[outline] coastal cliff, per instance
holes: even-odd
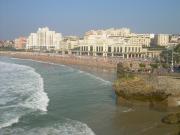
[[[139,104],[143,104],[156,106],[160,105],[164,107],[170,107],[179,106],[180,96],[180,80],[177,76],[176,78],[172,76],[160,76],[154,75],[150,73],[134,73],[130,71],[129,70],[129,69],[124,67],[120,62],[117,67],[117,75],[118,79],[115,81],[113,86],[116,94],[117,96],[117,103],[122,104],[124,104],[123,103],[132,105]]]

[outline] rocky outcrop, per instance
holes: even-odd
[[[115,82],[113,86],[114,86],[115,92],[117,96],[117,103],[123,105],[146,105],[150,106],[154,108],[160,108],[162,109],[168,106],[168,97],[169,95],[163,91],[155,89],[152,85],[146,83],[143,79],[136,77],[129,79],[120,79]]]
[[[173,113],[169,114],[163,118],[162,117],[162,122],[168,124],[180,124],[180,113]]]
[[[128,68],[124,68],[120,63],[117,68],[117,70],[118,80],[116,80],[113,86],[116,94],[118,103],[121,102],[125,102],[133,104],[134,104],[138,103],[136,101],[145,103],[145,102],[149,105],[160,105],[160,104],[164,106],[177,106],[179,105],[180,95],[179,97],[180,91],[180,87],[176,87],[178,88],[176,90],[174,86],[178,86],[174,83],[170,85],[167,83],[171,80],[166,78],[168,77],[163,77],[155,76],[151,74],[139,74],[131,72],[129,72]],[[179,81],[180,81],[180,80],[176,80]]]

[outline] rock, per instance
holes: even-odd
[[[180,88],[178,84],[180,84],[180,80],[174,79],[170,76],[160,76],[152,74],[146,73],[139,73],[130,71],[128,67],[124,67],[122,63],[117,64],[117,78],[118,78],[113,85],[113,87],[117,96],[117,101],[119,102],[123,97],[123,101],[128,100],[132,103],[135,101],[145,102],[151,106],[158,104],[158,106],[161,105],[164,107],[176,107],[180,105]]]
[[[149,101],[162,101],[166,99],[167,99],[168,95],[162,91],[158,90],[156,90],[153,86],[148,84],[143,80],[141,78],[135,77],[134,78],[128,79],[121,79],[119,80],[113,85],[115,90],[115,93],[119,96],[129,100]]]
[[[162,117],[162,122],[168,124],[180,124],[180,113],[171,113],[173,114],[169,114],[163,118]]]

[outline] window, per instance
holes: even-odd
[[[111,47],[108,47],[108,52],[111,52]]]

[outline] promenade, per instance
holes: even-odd
[[[16,52],[6,51],[2,51],[1,50],[0,55],[24,59],[30,59],[39,61],[43,61],[52,63],[56,63],[68,65],[77,65],[88,66],[88,67],[104,69],[111,70],[116,70],[117,66],[117,63],[121,62],[125,64],[123,65],[129,66],[131,62],[132,63],[134,67],[138,67],[139,65],[138,63],[144,62],[145,63],[149,63],[147,60],[143,59],[124,59],[120,57],[112,57],[88,56],[70,55],[64,55],[53,53],[48,53],[30,52]]]

